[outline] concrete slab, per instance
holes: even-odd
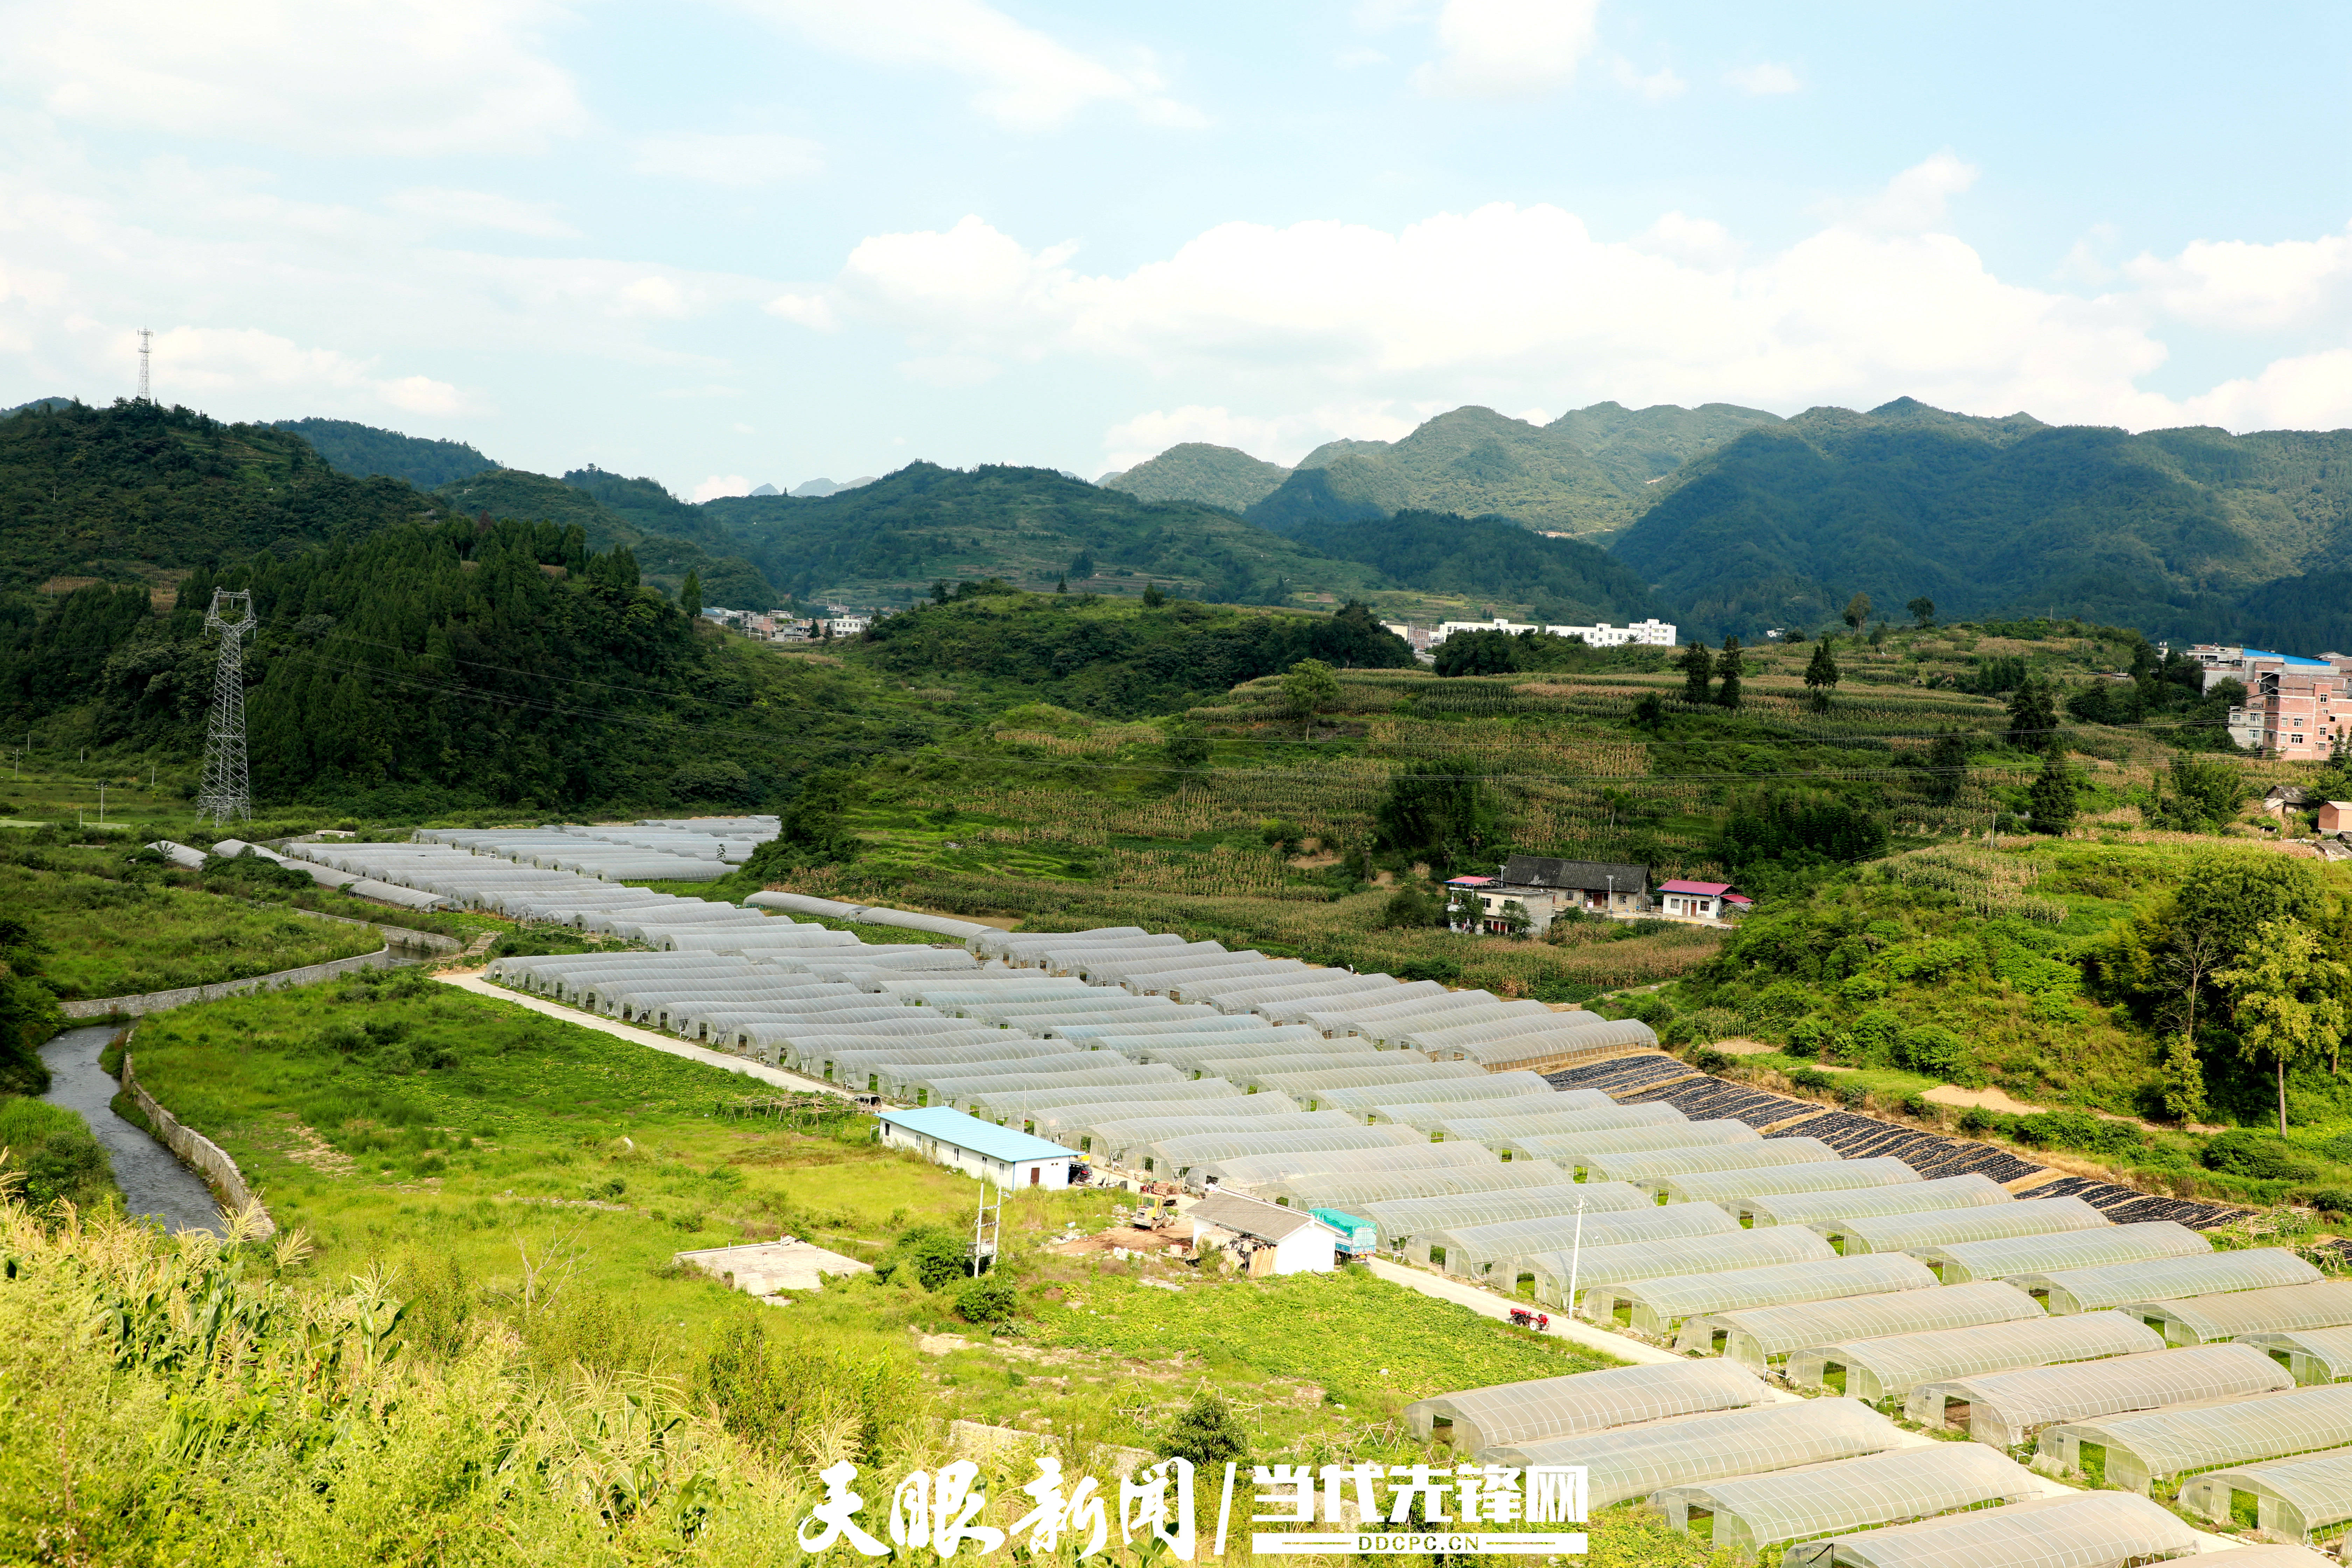
[[[674,1255],[674,1262],[698,1268],[749,1294],[764,1297],[782,1290],[821,1289],[825,1279],[874,1271],[867,1264],[789,1237],[779,1241],[683,1252]]]

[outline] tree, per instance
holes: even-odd
[[[1811,690],[1813,706],[1819,710],[1827,710],[1832,692],[1841,680],[1840,673],[1832,654],[1831,643],[1826,638],[1816,647],[1803,677],[1805,685]]]
[[[1517,638],[1508,632],[1494,629],[1454,633],[1436,647],[1433,668],[1435,674],[1443,678],[1517,672],[1520,668]]]
[[[1223,1400],[1214,1394],[1204,1390],[1158,1435],[1154,1450],[1164,1457],[1188,1458],[1199,1470],[1209,1471],[1245,1457],[1249,1451],[1245,1434]]]
[[[1966,737],[1957,731],[1948,731],[1935,738],[1927,751],[1927,764],[1930,776],[1927,788],[1930,797],[1938,804],[1948,805],[1957,798],[1966,783],[1969,757]]]
[[[1197,769],[1205,765],[1211,756],[1211,741],[1206,734],[1194,726],[1180,724],[1170,727],[1163,743],[1163,756],[1171,768]]]
[[[1866,592],[1857,592],[1849,601],[1843,612],[1843,618],[1849,626],[1857,629],[1867,622],[1872,612],[1872,602]]]
[[[1702,640],[1693,642],[1685,651],[1677,665],[1685,675],[1684,701],[1693,705],[1704,705],[1710,700],[1710,682],[1714,668],[1713,658],[1706,643]]]
[[[702,592],[698,571],[690,568],[680,587],[679,603],[683,612],[690,620],[700,616],[702,608]]]
[[[1484,863],[1503,833],[1493,801],[1478,777],[1455,771],[1458,764],[1427,762],[1395,773],[1376,815],[1378,841],[1383,848],[1408,859],[1425,859],[1443,873],[1461,866]]]
[[[2192,1039],[2186,1034],[2176,1034],[2168,1040],[2161,1066],[2161,1094],[2167,1113],[2183,1123],[2201,1121],[2209,1112],[2203,1072]]]
[[[1739,639],[1736,637],[1727,637],[1717,666],[1721,679],[1715,700],[1717,705],[1728,710],[1736,710],[1741,704],[1741,679],[1744,665]]]
[[[2263,924],[2246,963],[2214,976],[2230,998],[2242,1056],[2250,1061],[2267,1055],[2275,1068],[2279,1131],[2283,1137],[2287,1129],[2285,1080],[2289,1064],[2324,1049],[2336,1050],[2352,1022],[2352,966],[2325,956],[2317,933],[2302,921],[2278,920]]]
[[[1141,596],[1142,603],[1146,607],[1156,608],[1163,606],[1166,602],[1166,595],[1155,582],[1146,585]]]
[[[1913,616],[1917,626],[1923,630],[1931,625],[1936,612],[1936,605],[1932,599],[1923,595],[1914,598],[1906,605],[1906,611]]]
[[[2063,752],[2054,747],[2045,754],[2042,769],[2029,791],[2029,803],[2036,832],[2061,836],[2071,827],[2078,813],[2077,787],[2075,778],[2064,763]]]
[[[1282,679],[1282,689],[1287,706],[1303,717],[1306,737],[1311,739],[1315,715],[1338,704],[1341,691],[1331,667],[1321,660],[1309,658],[1295,662]]]
[[[2038,678],[2029,678],[2018,686],[2008,705],[2010,723],[2004,741],[2012,747],[2033,752],[2046,752],[2055,748],[2058,719],[2055,699],[2049,687]]]
[[[934,582],[930,589],[930,595],[935,604],[945,605],[953,595],[946,580],[939,579]]]
[[[2164,795],[2164,779],[2159,777],[2150,815],[2154,824],[2187,831],[2210,831],[2232,818],[2253,791],[2241,767],[2221,758],[2200,758],[2184,754],[2174,757],[2168,769],[2171,795]]]
[[[1057,577],[1055,593],[1065,595],[1068,592],[1066,573]]]

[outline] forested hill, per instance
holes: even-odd
[[[352,478],[338,472],[299,437],[262,426],[225,424],[189,409],[122,401],[106,408],[81,405],[27,408],[0,422],[0,599],[14,596],[56,576],[158,582],[171,570],[266,549],[298,549],[362,535],[436,510],[430,500],[399,479]]]
[[[736,808],[778,798],[794,775],[924,740],[927,731],[887,731],[829,665],[788,659],[690,621],[676,603],[640,582],[629,551],[593,552],[578,525],[457,520],[404,525],[285,559],[267,551],[217,574],[199,568],[170,612],[156,614],[143,590],[92,585],[66,597],[28,647],[0,665],[25,704],[68,721],[91,744],[190,757],[201,744],[217,642],[201,629],[214,586],[250,589],[258,626],[247,653],[248,749],[257,799],[318,802],[371,814],[425,814],[473,805],[574,813],[614,803]]]
[[[1526,605],[1527,613],[1540,623],[1584,625],[1674,616],[1631,568],[1610,553],[1580,541],[1545,537],[1506,519],[1407,511],[1375,521],[1304,520],[1292,524],[1291,536],[1318,549],[1376,567],[1387,580],[1430,591]]]
[[[725,531],[649,480],[625,480],[592,468],[559,479],[520,470],[494,468],[439,487],[435,497],[460,513],[578,526],[593,549],[631,548],[646,579],[675,595],[689,570],[698,574],[704,605],[764,611],[781,605],[788,595],[728,540]],[[626,514],[607,503],[609,494],[631,507]],[[659,505],[655,497],[688,516],[681,521]],[[669,525],[651,528],[646,520]]]
[[[1139,593],[1154,584],[1178,596],[1244,604],[1279,602],[1297,593],[1322,591],[1345,598],[1372,585],[1376,574],[1253,526],[1222,510],[1190,502],[1151,503],[1042,468],[987,465],[966,472],[919,461],[870,484],[824,498],[751,497],[715,500],[703,507],[727,527],[742,551],[797,595],[835,594],[903,604],[922,595],[933,581],[998,577],[1024,587]]]
[[[1751,428],[1780,423],[1772,414],[1720,403],[1688,408],[1665,405],[1633,411],[1611,401],[1571,412],[1541,426],[1472,405],[1433,418],[1396,443],[1354,440],[1331,442],[1307,456],[1287,480],[1249,509],[1247,516],[1267,526],[1289,531],[1311,517],[1356,521],[1409,510],[1506,516],[1535,530],[1576,534],[1607,533],[1626,527],[1654,498],[1654,483],[1691,458]]]
[[[361,479],[379,475],[404,479],[423,490],[500,466],[468,444],[415,437],[350,421],[309,417],[276,421],[272,427],[299,436],[338,471]]]
[[[1710,637],[1831,620],[1858,590],[1887,613],[1923,594],[1948,617],[2050,609],[2161,636],[2250,637],[2249,614],[2301,645],[2352,646],[2352,605],[2326,606],[2324,582],[2282,583],[2352,559],[2352,432],[2231,434],[2205,427],[2129,434],[2107,427],[2050,426],[2023,415],[1996,420],[1949,415],[1906,398],[1864,414],[1825,408],[1741,435],[1668,480],[1663,498],[1615,542],[1614,552],[1681,607],[1688,626]]]
[[[1202,443],[1182,443],[1129,469],[1103,476],[1097,482],[1103,487],[1123,490],[1146,500],[1192,500],[1239,512],[1265,498],[1290,476],[1291,470],[1253,457],[1238,449]]]

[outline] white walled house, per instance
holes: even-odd
[[[1214,1247],[1234,1254],[1245,1275],[1253,1278],[1307,1272],[1333,1272],[1338,1267],[1339,1231],[1306,1212],[1233,1193],[1213,1192],[1192,1205],[1183,1217],[1190,1222],[1194,1249]]]
[[[1513,622],[1500,616],[1488,621],[1449,621],[1442,623],[1428,641],[1431,647],[1442,643],[1456,632],[1499,631],[1517,636],[1539,631],[1562,637],[1574,637],[1595,647],[1637,646],[1676,647],[1677,626],[1653,618],[1622,626],[1601,624],[1591,626],[1542,625]]]
[[[1085,1155],[1029,1134],[990,1123],[946,1106],[879,1112],[879,1140],[886,1147],[908,1149],[929,1160],[1014,1191],[1034,1188],[1051,1191],[1068,1188],[1071,1167],[1085,1163]]]

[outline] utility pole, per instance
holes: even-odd
[[[196,813],[199,822],[208,816],[224,826],[233,816],[251,819],[242,673],[242,638],[255,629],[250,591],[235,593],[216,589],[205,618],[205,629],[219,632],[221,640]]]

